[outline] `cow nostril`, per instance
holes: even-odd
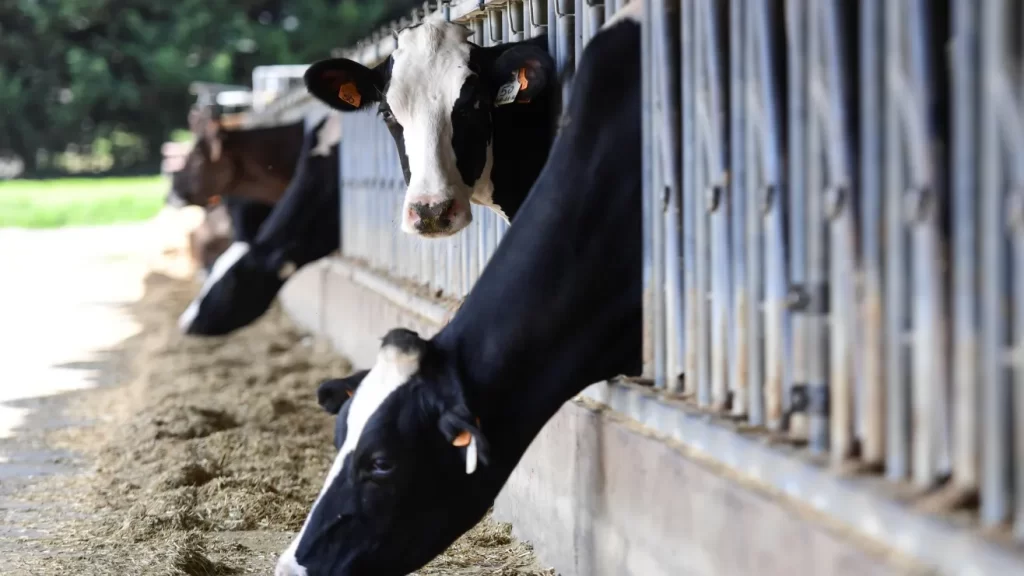
[[[453,198],[452,200],[447,200],[439,204],[437,210],[437,214],[439,218],[448,219],[454,216],[456,209],[456,204]]]

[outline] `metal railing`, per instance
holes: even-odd
[[[1024,540],[1024,162],[1024,49],[1020,44],[1024,7],[1020,0],[951,0],[951,10],[929,0],[632,0],[645,2],[649,15],[643,34],[645,375],[660,392],[742,423],[746,428],[807,449],[814,462],[909,487],[917,498],[938,496],[942,509],[973,509],[984,528],[1013,525],[1016,538]],[[401,233],[398,221],[405,185],[392,137],[372,111],[345,115],[341,157],[342,254],[451,298],[465,296],[504,234],[506,224],[485,208],[474,206],[474,223],[454,238],[432,242]],[[381,62],[395,47],[390,31],[423,18],[447,18],[467,25],[481,46],[518,40],[546,32],[560,72],[571,72],[587,41],[624,1],[565,0],[477,1],[425,6],[342,53],[369,66]]]
[[[251,102],[254,110],[260,112],[281,95],[303,87],[303,75],[309,65],[270,65],[254,67],[252,74],[252,95]]]
[[[645,230],[647,343],[645,371],[656,387],[806,446],[833,466],[881,475],[919,490],[918,496],[944,492],[947,510],[980,499],[980,523],[989,529],[1013,521],[1017,538],[1024,540],[1024,291],[1024,89],[1020,38],[1024,4],[1018,1],[957,0],[948,12],[929,0],[688,1],[671,7],[665,0],[648,0],[654,12],[672,15],[652,20],[645,38],[645,88],[649,88]]]

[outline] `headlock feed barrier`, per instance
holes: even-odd
[[[946,513],[967,510],[970,522],[1003,537],[970,537],[983,553],[969,566],[1021,570],[1024,560],[998,541],[1024,538],[1024,40],[1024,3],[1020,0],[632,0],[647,4],[642,51],[644,110],[645,379],[658,393],[628,384],[587,391],[615,408],[902,550],[959,567],[964,547],[927,523],[913,524],[905,510],[862,497],[865,487]],[[398,232],[405,182],[391,135],[372,110],[343,115],[341,212],[343,256],[458,300],[468,292],[504,234],[507,225],[490,210],[474,205],[472,226],[448,240],[427,240]],[[483,46],[549,33],[549,49],[569,85],[575,60],[606,19],[626,3],[616,0],[479,0],[427,5],[343,53],[369,67],[385,59],[396,46],[391,31],[427,17],[464,22]],[[708,413],[720,415],[723,426],[706,426]]]

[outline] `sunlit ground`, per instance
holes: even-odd
[[[149,219],[156,215],[163,206],[168,189],[167,179],[160,176],[146,177],[89,179],[31,180],[0,181],[0,228],[56,228],[64,226],[89,226],[131,222]]]
[[[0,350],[5,350],[3,374],[0,378],[0,438],[9,437],[24,421],[27,412],[15,401],[93,386],[94,366],[102,353],[136,332],[138,328],[124,307],[141,296],[146,253],[152,251],[152,222],[101,227],[76,227],[57,230],[0,230],[0,269],[4,270],[0,302]]]

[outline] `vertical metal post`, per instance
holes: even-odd
[[[864,0],[860,6],[860,72],[859,95],[861,111],[860,126],[860,173],[859,178],[861,221],[861,258],[863,281],[863,293],[861,307],[861,359],[860,385],[863,389],[863,402],[859,409],[860,427],[862,432],[861,459],[867,465],[877,468],[882,466],[885,458],[886,388],[884,311],[883,240],[882,124],[883,63],[882,52],[884,33],[882,13],[883,0]]]
[[[806,161],[808,150],[806,139],[808,104],[806,72],[807,52],[806,40],[808,0],[786,1],[788,105],[788,157],[789,161],[788,178],[789,267],[790,289],[788,304],[791,310],[791,318],[784,336],[789,360],[789,379],[791,389],[783,388],[782,406],[784,415],[784,425],[788,427],[790,436],[797,439],[806,437],[808,362],[806,346],[808,335],[805,308],[807,300],[806,291],[806,261],[807,184]]]
[[[805,225],[806,229],[806,277],[804,287],[805,307],[803,312],[805,331],[807,412],[809,428],[808,441],[812,453],[822,454],[829,449],[828,395],[828,360],[827,356],[829,332],[827,328],[828,312],[828,238],[825,233],[823,196],[826,179],[825,157],[827,145],[821,116],[829,112],[821,109],[824,103],[822,98],[812,98],[809,103],[809,112],[807,136],[807,176]],[[827,90],[821,78],[823,36],[829,33],[823,30],[824,10],[823,1],[810,2],[808,13],[806,75],[808,90],[811,95]]]
[[[682,142],[682,209],[684,305],[683,368],[685,376],[684,387],[686,393],[692,395],[697,391],[698,373],[697,351],[698,315],[704,300],[698,289],[697,274],[697,242],[696,227],[699,219],[697,207],[697,196],[695,192],[696,151],[695,134],[695,82],[694,78],[695,46],[698,40],[694,39],[694,2],[683,0],[680,4],[680,54]],[[606,0],[606,8],[613,5],[616,0]]]
[[[677,75],[675,21],[671,17],[677,9],[673,1],[655,0],[652,13],[657,17],[648,19],[648,25],[651,29],[651,61],[644,65],[651,72],[650,88],[654,105],[651,128],[657,173],[653,175],[652,204],[652,224],[654,248],[654,276],[655,292],[652,296],[654,313],[654,329],[655,386],[678,390],[681,371],[681,341],[683,326],[681,298],[682,294],[679,254],[679,210],[679,161]]]
[[[708,192],[710,159],[707,141],[710,137],[711,112],[708,97],[709,74],[705,60],[705,53],[709,50],[703,18],[703,11],[707,9],[702,2],[683,2],[684,6],[688,6],[689,30],[693,39],[690,45],[692,49],[687,61],[692,73],[694,135],[688,144],[693,147],[693,177],[692,184],[695,239],[695,285],[694,292],[696,312],[695,321],[696,338],[687,341],[693,343],[696,369],[696,388],[698,404],[702,407],[710,407],[712,400],[709,346],[709,265],[708,256],[709,244],[708,215],[708,200],[714,200]]]
[[[653,200],[656,177],[657,159],[654,153],[655,141],[654,129],[655,123],[653,88],[652,30],[648,24],[641,27],[642,107],[642,179],[644,299],[643,303],[644,315],[643,376],[658,383],[657,377],[663,375],[659,364],[663,357],[657,350],[663,341],[663,309],[661,305],[663,264],[659,259],[663,231],[660,225],[660,217],[656,217],[658,203]],[[639,0],[645,2],[644,17],[648,23],[655,0]],[[559,51],[565,50],[566,44],[561,37],[564,29],[560,20],[557,28],[560,36]],[[559,60],[559,71],[564,70],[565,63]],[[554,0],[555,4],[563,0]],[[563,12],[559,17],[565,17]]]
[[[698,5],[701,15],[696,24],[703,29],[703,64],[706,68],[704,89],[708,92],[706,113],[707,131],[703,145],[708,148],[706,181],[704,185],[705,203],[711,223],[710,255],[712,268],[711,291],[710,353],[711,357],[711,409],[718,411],[726,410],[729,404],[728,383],[729,317],[730,313],[729,220],[729,179],[727,163],[729,146],[727,107],[727,85],[724,78],[725,68],[724,59],[728,49],[727,36],[727,23],[723,21],[724,11],[723,0],[702,0]],[[723,42],[723,31],[726,38]]]
[[[729,8],[729,94],[730,198],[730,230],[732,277],[730,344],[729,389],[732,395],[731,412],[737,416],[747,415],[749,403],[749,334],[749,307],[755,303],[748,300],[747,278],[746,211],[747,160],[745,152],[746,110],[746,101],[748,97],[746,74],[749,64],[746,60],[745,44],[750,43],[745,24],[751,7],[745,0],[731,0]]]
[[[980,372],[978,362],[978,351],[980,345],[977,284],[978,269],[976,256],[979,252],[977,244],[978,144],[978,88],[980,81],[978,66],[978,20],[975,0],[955,0],[952,23],[956,40],[953,49],[953,130],[952,135],[954,175],[953,186],[953,233],[954,247],[953,270],[954,312],[954,429],[952,483],[962,493],[975,493],[979,483],[978,464],[978,421]]]
[[[1003,153],[1000,136],[1003,119],[998,106],[999,99],[1007,89],[1001,54],[1005,47],[1004,19],[1007,13],[1005,0],[986,0],[977,2],[981,13],[980,43],[983,96],[981,110],[981,138],[979,151],[982,257],[981,306],[982,321],[981,364],[982,373],[981,486],[981,524],[993,528],[1009,518],[1012,495],[1010,451],[1007,441],[1011,428],[1009,410],[1011,391],[1004,357],[1010,334],[1005,306],[1006,288],[1009,279],[1006,269],[1008,255],[1005,233],[1004,197],[1005,175],[1001,158]]]
[[[903,480],[909,473],[910,432],[909,391],[909,374],[904,333],[907,321],[908,296],[905,279],[907,262],[902,200],[905,168],[902,156],[902,137],[900,130],[899,91],[904,90],[902,82],[894,86],[894,80],[903,76],[901,63],[904,20],[901,13],[907,0],[885,2],[885,95],[884,101],[885,119],[885,186],[886,248],[885,252],[886,270],[886,340],[887,424],[886,469],[887,477],[893,480]]]
[[[908,150],[913,187],[905,205],[911,219],[913,288],[912,325],[914,340],[912,354],[912,400],[915,428],[912,438],[914,448],[912,472],[915,484],[923,488],[931,486],[949,473],[949,380],[950,368],[947,341],[947,300],[945,292],[946,278],[941,269],[945,256],[945,243],[940,226],[945,204],[944,180],[938,171],[940,166],[945,166],[944,151],[935,145],[941,136],[935,121],[931,117],[931,109],[937,96],[933,87],[938,72],[935,57],[945,57],[944,49],[936,53],[934,40],[946,41],[936,37],[935,10],[927,0],[913,0],[909,6],[910,72],[918,87],[914,90],[915,114],[921,131],[907,142],[914,147]]]

